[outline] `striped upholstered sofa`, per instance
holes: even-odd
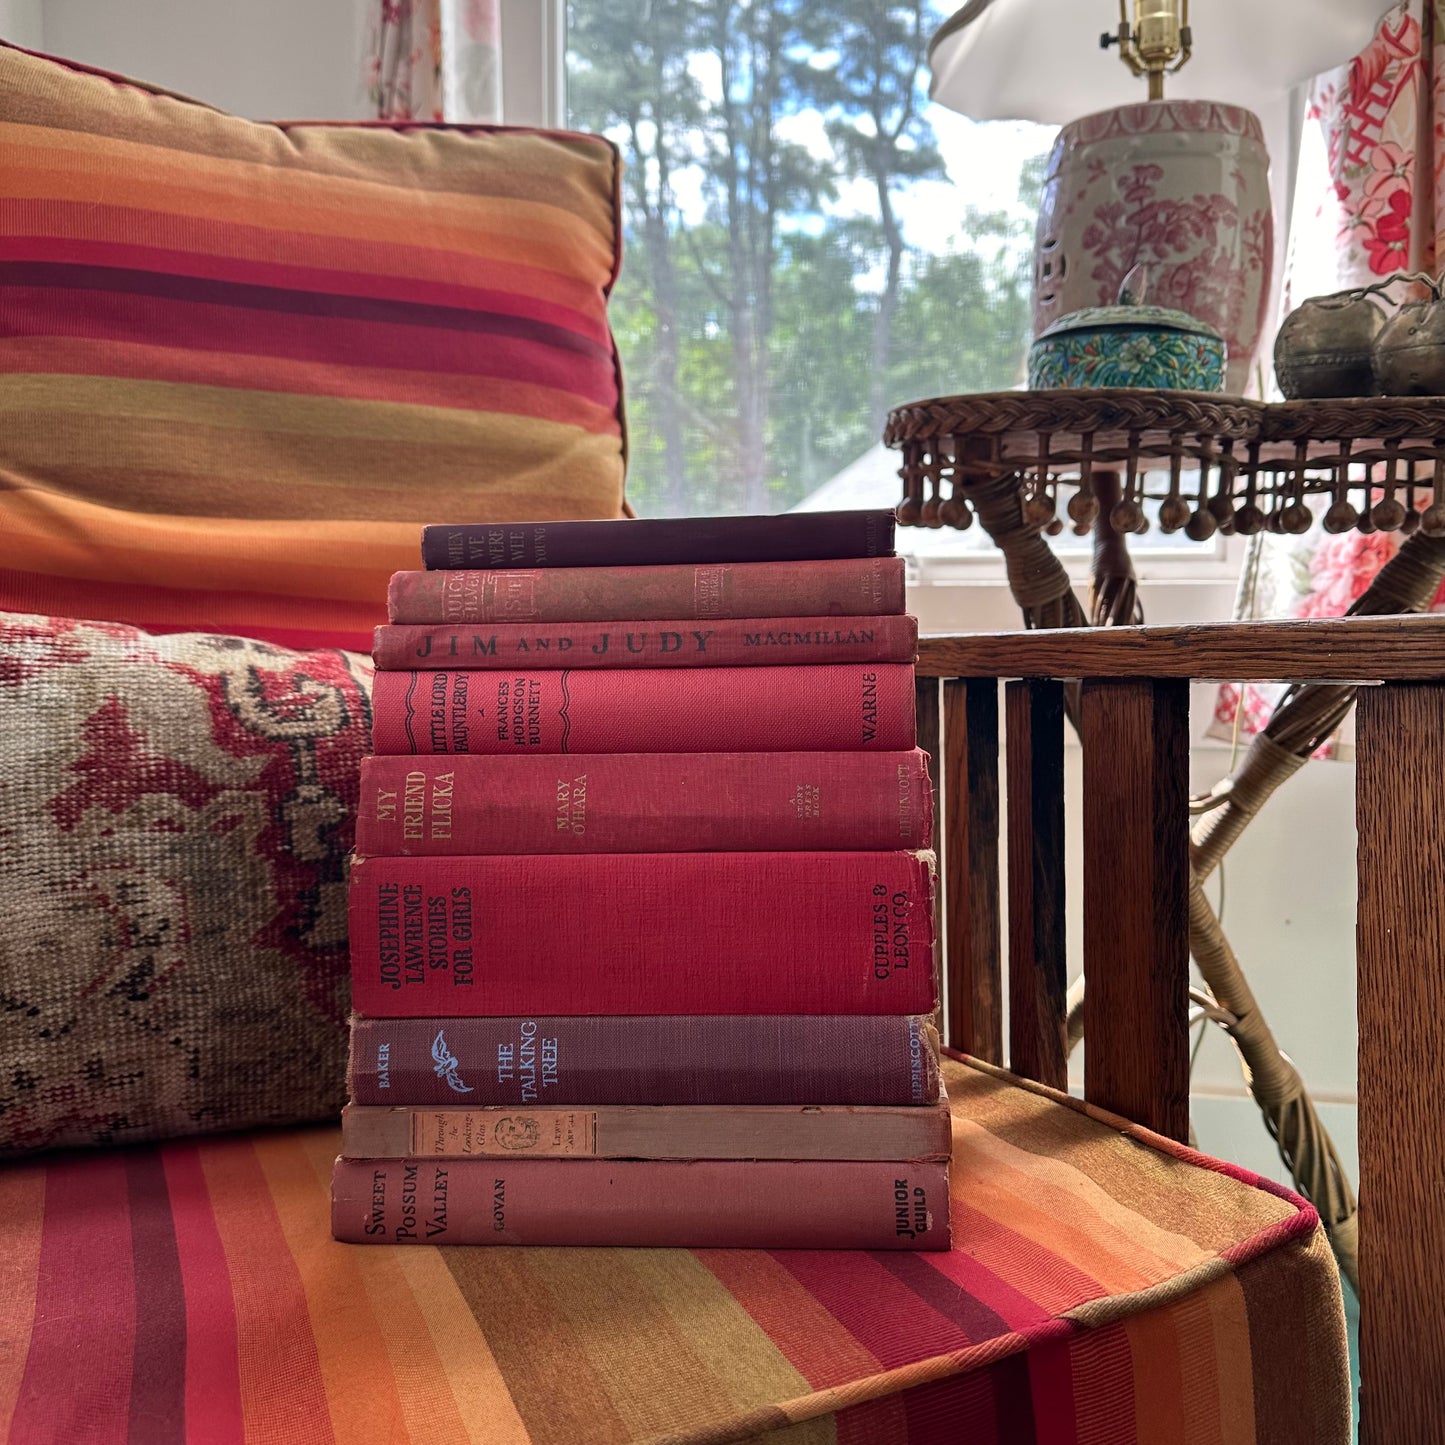
[[[984,1061],[1003,1052],[995,734],[985,704],[998,675],[1035,670],[1025,648],[1051,638],[926,641],[920,667],[920,730],[942,775],[940,916],[946,921],[944,1035],[973,1049],[944,1062],[953,1115],[952,1251],[942,1254],[697,1250],[351,1248],[331,1241],[327,1181],[339,1140],[334,1126],[279,1129],[36,1159],[0,1170],[0,1417],[17,1440],[467,1442],[477,1445],[714,1445],[735,1441],[937,1445],[959,1441],[1313,1445],[1350,1439],[1350,1385],[1339,1279],[1316,1211],[1286,1189],[1188,1149],[1185,1095],[1167,1084],[1184,1061],[1182,936],[1156,897],[1174,866],[1159,823],[1171,806],[1185,847],[1183,777],[1166,786],[1168,748],[1120,776],[1137,780],[1154,804],[1114,808],[1120,860],[1141,871],[1116,889],[1115,950],[1093,960],[1095,996],[1115,999],[1113,1016],[1088,1030],[1090,1093],[1125,1095],[1166,1134],[1024,1076],[1061,1067],[1064,1035],[1061,959],[1048,957],[1045,897],[1057,859],[1046,837],[1049,731],[1035,717],[1008,746],[1012,785],[1029,777],[1035,801],[1010,804],[1010,855],[1036,863],[1010,871],[1009,1055],[1021,1074]],[[1046,706],[1052,683],[1010,683],[1010,723],[1024,703]],[[1420,1403],[1409,1387],[1379,1399],[1408,1423]],[[1129,941],[1152,939],[1159,951],[1137,957]],[[1126,711],[1147,695],[1125,681]],[[1413,1364],[1429,1370],[1429,1339]]]
[[[944,1255],[791,1251],[347,1247],[331,1241],[327,1181],[339,1139],[333,1127],[273,1131],[46,1159],[0,1170],[0,1415],[15,1442],[317,1442],[345,1445],[712,1445],[740,1441],[921,1445],[1095,1441],[1112,1445],[1326,1445],[1349,1440],[1349,1380],[1338,1278],[1315,1212],[1299,1198],[1120,1119],[974,1060],[944,1065],[954,1111],[953,1250]]]
[[[1090,960],[1120,1011],[1090,1019],[1091,1103],[1044,1086],[1062,1050],[1060,960],[1030,953],[1037,913],[1024,892],[1010,983],[1012,1074],[1002,1073],[996,919],[988,926],[988,795],[977,737],[956,725],[957,686],[922,703],[944,778],[947,1039],[972,1051],[946,1064],[954,1121],[953,1250],[937,1255],[756,1251],[350,1248],[331,1241],[327,1182],[338,1134],[323,1118],[340,1099],[345,937],[334,925],[350,768],[364,735],[369,673],[344,653],[303,666],[276,648],[355,643],[416,519],[494,516],[610,515],[621,509],[622,429],[603,303],[616,268],[615,166],[601,143],[533,136],[525,178],[499,163],[490,137],[412,130],[401,160],[382,133],[260,129],[137,85],[9,51],[0,54],[0,398],[8,412],[0,437],[0,606],[110,620],[85,631],[8,618],[0,635],[0,727],[11,740],[22,693],[35,747],[50,760],[58,668],[82,668],[92,703],[55,788],[36,790],[27,753],[0,749],[3,818],[0,1118],[9,1147],[47,1150],[0,1165],[0,1435],[75,1445],[334,1441],[341,1445],[718,1445],[722,1443],[1331,1445],[1349,1439],[1348,1373],[1338,1279],[1314,1209],[1283,1189],[1195,1154],[1180,1142],[1183,956],[1141,921],[1121,966]],[[456,307],[482,304],[436,272],[397,292],[387,267],[439,246],[482,258],[515,289],[535,262],[563,276],[556,292],[512,301],[507,325],[452,329],[445,366],[368,367],[363,337],[396,304],[437,336]],[[63,850],[94,826],[92,865],[115,856],[122,819],[144,840],[145,870],[86,877],[83,912],[49,906],[76,893]],[[530,220],[548,184],[574,187],[566,244],[542,245]],[[301,232],[306,254],[247,273],[266,228]],[[492,208],[448,201],[437,167],[471,165]],[[346,520],[327,487],[338,457],[365,478]],[[261,642],[150,639],[124,624],[232,632]],[[428,205],[394,211],[385,184],[410,177]],[[245,771],[255,812],[216,779],[223,765]],[[202,848],[213,860],[201,899],[181,877]],[[151,745],[165,726],[190,729],[183,758]],[[492,367],[491,406],[470,407],[470,385]],[[924,670],[970,675],[945,649]],[[460,465],[481,446],[493,470]]]

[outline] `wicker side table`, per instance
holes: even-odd
[[[986,393],[910,402],[890,414],[883,439],[902,453],[903,496],[898,511],[902,525],[968,527],[978,512],[977,488],[1009,477],[1029,523],[1045,529],[1056,520],[1061,491],[1071,491],[1065,512],[1078,531],[1087,532],[1099,515],[1098,479],[1101,472],[1122,476],[1121,495],[1112,508],[1114,528],[1127,534],[1145,525],[1145,501],[1158,502],[1158,526],[1203,542],[1217,531],[1305,533],[1312,524],[1309,499],[1329,498],[1324,524],[1328,531],[1415,531],[1445,537],[1445,398],[1373,398],[1265,403],[1213,394],[1123,389]]]

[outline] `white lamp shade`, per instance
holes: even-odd
[[[1083,115],[1146,98],[1144,80],[1129,75],[1115,48],[1100,49],[1100,35],[1118,29],[1118,0],[972,0],[941,26],[930,45],[931,95],[937,102],[976,120],[1010,119],[1062,124]],[[1263,102],[1353,57],[1369,42],[1384,8],[1382,0],[1192,0],[1193,55],[1178,74],[1166,76],[1165,93],[1169,98],[1214,100],[1257,109]]]

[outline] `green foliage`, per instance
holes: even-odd
[[[624,364],[632,451],[628,491],[640,515],[785,510],[875,444],[886,407],[920,396],[1014,385],[1021,377],[1029,320],[1030,224],[962,205],[958,242],[940,255],[910,247],[898,209],[910,186],[944,178],[943,162],[925,112],[923,51],[939,17],[921,0],[586,0],[570,7],[569,103],[572,124],[609,134],[623,150],[626,262],[613,300],[612,322]],[[1020,202],[1036,208],[1043,158],[1020,175]],[[849,215],[837,203],[843,187],[866,209]],[[830,155],[800,138],[823,130]]]

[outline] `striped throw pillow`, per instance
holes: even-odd
[[[0,46],[0,608],[134,623],[150,630],[220,630],[293,646],[369,646],[391,571],[418,565],[419,523],[623,516],[624,447],[618,364],[605,310],[620,254],[617,151],[601,137],[509,128],[253,123],[151,87]]]

